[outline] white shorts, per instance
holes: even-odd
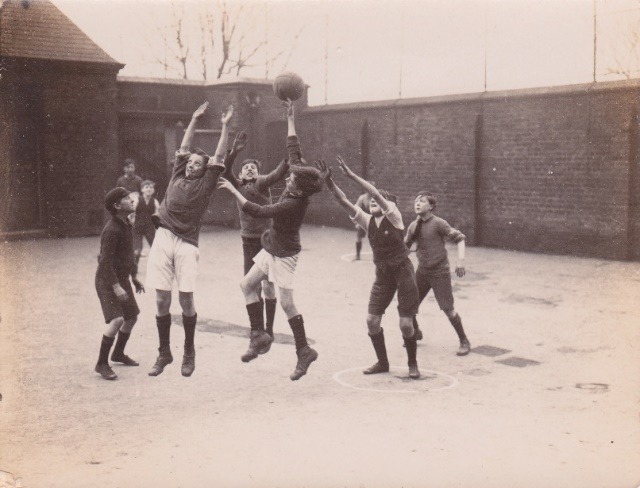
[[[171,232],[167,228],[159,227],[149,253],[147,265],[147,272],[145,284],[146,288],[154,288],[158,290],[171,291],[174,279],[177,281],[178,290],[182,292],[195,292],[199,257],[199,249]]]
[[[293,289],[295,271],[297,264],[299,254],[289,257],[278,257],[273,255],[262,249],[253,259],[254,263],[261,269],[263,273],[267,275],[269,281],[281,288],[288,289]]]

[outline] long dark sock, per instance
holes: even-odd
[[[250,322],[250,326],[252,331],[264,331],[264,326],[263,307],[262,302],[258,301],[247,305],[246,306]]]
[[[119,331],[117,337],[113,353],[116,355],[124,354],[124,350],[127,343],[130,337],[130,333],[122,332],[124,331]]]
[[[448,319],[454,328],[458,336],[460,341],[467,340],[468,340],[464,331],[461,318],[459,314],[455,314],[457,315],[452,319]]]
[[[308,345],[305,332],[303,318],[301,314],[295,316],[288,320],[294,336],[296,349],[297,351]]]
[[[379,333],[373,335],[369,333],[369,336],[373,345],[378,361],[383,364],[389,364],[388,360],[385,342],[383,329],[381,328]]]
[[[170,338],[171,316],[170,314],[160,316],[156,316],[156,321],[159,337],[159,350],[166,349],[170,349]]]
[[[276,311],[277,299],[265,299],[265,307],[266,329],[267,333],[273,337],[273,329],[275,313]]]
[[[98,360],[98,364],[108,364],[108,356],[111,348],[114,342],[115,338],[108,337],[103,334],[101,343],[99,356]]]
[[[406,348],[408,359],[408,364],[413,365],[417,364],[416,354],[417,352],[417,343],[416,339],[415,334],[408,338],[403,336],[404,342]]]
[[[184,331],[185,331],[184,349],[190,351],[194,350],[194,339],[195,331],[197,320],[197,313],[193,316],[188,316],[182,315]]]
[[[361,252],[362,246],[362,242],[356,242],[356,258],[359,259],[360,259]]]

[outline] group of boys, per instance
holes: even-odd
[[[339,156],[338,163],[342,173],[361,186],[370,197],[368,209],[352,204],[332,179],[331,170],[323,161],[316,161],[314,168],[304,160],[296,132],[293,102],[286,104],[287,124],[287,157],[269,174],[260,174],[260,161],[246,159],[236,177],[231,169],[239,152],[246,146],[247,136],[242,132],[235,138],[231,150],[227,152],[228,124],[233,114],[233,106],[221,117],[222,129],[215,155],[211,157],[199,149],[190,151],[197,122],[207,110],[208,102],[201,105],[194,113],[184,135],[163,201],[149,217],[154,231],[147,267],[146,287],[156,289],[156,322],[159,340],[158,358],[148,375],[157,377],[173,360],[170,345],[171,316],[169,312],[174,280],[177,284],[185,337],[181,373],[190,377],[195,368],[194,338],[197,316],[193,297],[199,258],[198,241],[202,217],[215,188],[228,190],[236,200],[239,209],[244,260],[244,276],[240,283],[251,328],[249,345],[241,360],[248,362],[269,351],[273,340],[273,324],[277,302],[276,290],[294,336],[297,362],[290,379],[295,381],[305,375],[319,354],[308,345],[303,318],[293,300],[294,278],[300,250],[300,231],[311,196],[320,191],[325,183],[337,200],[350,214],[351,219],[368,234],[377,274],[369,298],[367,326],[378,361],[362,373],[375,374],[390,371],[381,319],[397,291],[401,330],[408,357],[409,377],[420,378],[416,359],[417,341],[423,337],[415,317],[420,303],[432,287],[441,309],[446,313],[460,339],[459,355],[468,354],[470,347],[459,316],[454,310],[448,259],[444,242],[448,239],[457,243],[459,261],[455,274],[464,276],[464,235],[433,214],[435,199],[430,193],[420,193],[415,202],[416,219],[406,233],[395,195],[379,189],[353,172]],[[134,253],[134,232],[129,216],[137,209],[129,189],[119,186],[105,196],[105,206],[112,216],[102,234],[96,287],[107,326],[103,336],[96,372],[106,379],[117,378],[107,361],[116,335],[118,339],[111,360],[135,367],[139,364],[123,351],[139,312],[131,286],[139,293],[145,290],[134,274],[139,253]],[[288,174],[285,189],[277,202],[272,203],[270,187]],[[418,269],[417,274],[409,258],[410,246],[417,243]]]

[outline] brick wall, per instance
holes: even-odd
[[[438,202],[437,213],[464,232],[471,244],[528,251],[595,256],[617,259],[639,259],[640,177],[638,147],[638,106],[639,82],[625,82],[520,91],[311,108],[306,111],[298,123],[305,153],[310,160],[320,157],[334,161],[337,154],[343,155],[356,171],[397,194],[406,223],[412,217],[412,199],[421,188],[437,194]],[[308,211],[309,221],[329,225],[350,226],[349,222],[327,193],[315,197]],[[358,196],[359,190],[338,175],[336,179],[353,200]],[[268,131],[283,131],[275,123]]]

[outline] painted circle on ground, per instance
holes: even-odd
[[[451,375],[433,370],[421,370],[421,378],[416,380],[409,378],[407,368],[397,367],[391,367],[389,373],[370,375],[365,375],[361,372],[367,367],[356,367],[347,369],[334,373],[333,379],[341,385],[355,390],[386,393],[421,393],[447,390],[456,387],[459,383],[458,379]]]
[[[349,262],[356,261],[355,258],[356,257],[355,253],[347,253],[349,254],[345,254],[340,257],[341,260]],[[373,253],[369,251],[370,252],[361,252],[360,257],[361,255],[361,261],[372,261],[373,259]]]

